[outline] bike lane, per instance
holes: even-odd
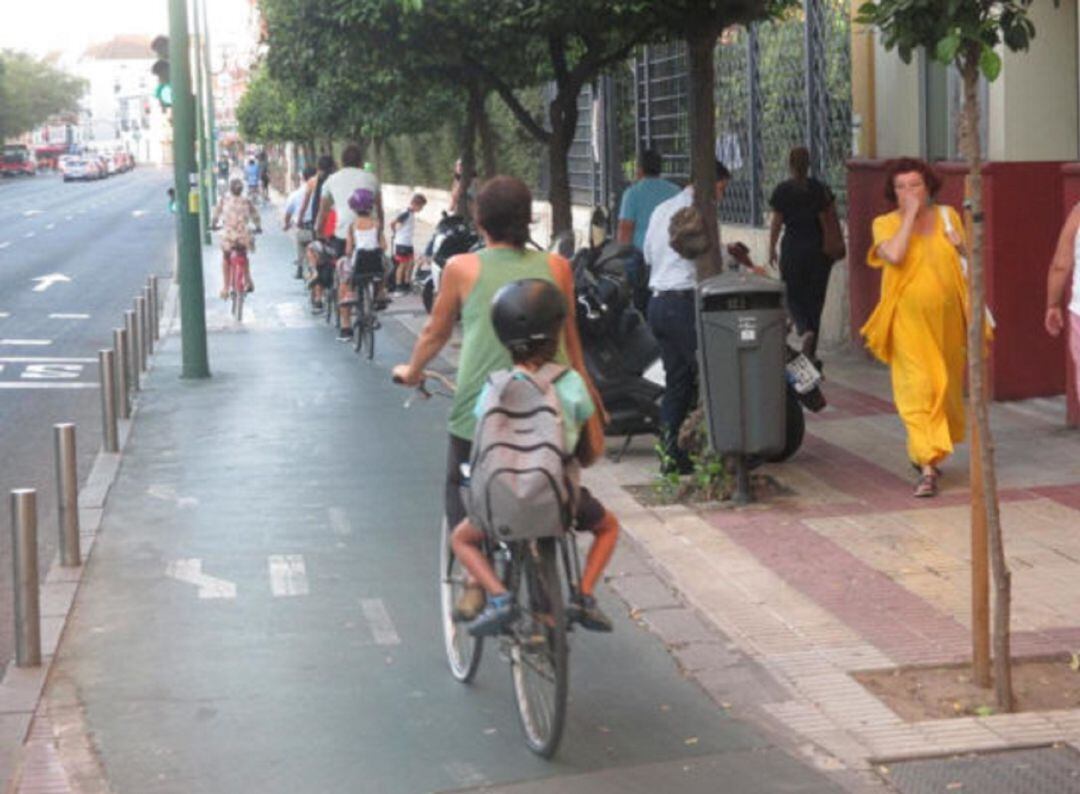
[[[458,685],[446,671],[438,613],[437,560],[446,406],[433,403],[402,409],[406,393],[389,382],[389,368],[406,356],[411,336],[390,312],[378,337],[374,363],[333,342],[332,329],[305,314],[304,294],[291,276],[291,241],[277,232],[267,233],[253,259],[256,284],[241,327],[231,321],[221,301],[209,304],[211,380],[181,381],[177,328],[163,338],[75,605],[58,650],[33,735],[52,747],[73,791],[105,783],[114,792],[421,792],[477,789],[596,792],[619,790],[810,792],[841,789],[779,746],[778,740],[725,710],[682,674],[663,642],[606,586],[599,597],[617,623],[613,635],[572,634],[567,730],[553,762],[533,758],[521,740],[507,666],[490,642],[474,685]],[[612,576],[643,568],[647,561],[626,544],[611,567]],[[745,664],[717,634],[704,637],[729,658],[734,675],[746,675]],[[208,254],[208,294],[217,290]]]

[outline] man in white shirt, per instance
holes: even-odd
[[[315,168],[309,165],[304,168],[299,186],[289,195],[285,206],[284,225],[284,231],[288,232],[294,225],[297,227],[296,236],[297,252],[295,262],[296,267],[295,278],[302,278],[303,263],[306,255],[306,248],[312,239],[310,225],[306,229],[301,222],[300,216],[307,190],[307,183],[315,174]]]
[[[374,193],[379,233],[382,234],[384,217],[380,186],[376,176],[362,168],[363,164],[362,150],[355,144],[348,144],[342,154],[343,167],[326,179],[322,187],[320,204],[315,229],[322,229],[331,207],[336,212],[336,223],[333,237],[329,241],[337,257],[343,256],[345,251],[345,241],[350,228],[356,220],[356,215],[349,207],[348,200],[357,189],[364,188]]]
[[[695,263],[680,256],[670,245],[669,225],[675,213],[693,204],[693,188],[689,185],[673,197],[658,205],[651,215],[643,246],[644,258],[651,269],[649,287],[652,294],[647,313],[649,324],[660,345],[665,375],[665,388],[660,410],[662,429],[661,443],[665,454],[661,471],[692,472],[692,464],[688,456],[677,444],[678,432],[694,401],[697,375],[696,349],[697,343],[694,298],[696,285]],[[721,199],[731,175],[723,163],[716,161],[716,201]]]

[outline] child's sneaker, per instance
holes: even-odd
[[[509,593],[505,593],[500,595],[489,598],[486,606],[474,620],[467,624],[467,629],[470,635],[477,637],[498,635],[518,615],[517,607]]]
[[[601,632],[613,632],[613,624],[610,618],[600,609],[594,596],[575,594],[571,598],[566,610],[567,624],[577,623],[587,630]]]
[[[466,622],[474,620],[484,608],[486,602],[486,598],[483,588],[477,583],[467,583],[454,606],[452,616],[455,621],[462,621]]]

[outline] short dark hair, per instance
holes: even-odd
[[[316,167],[311,165],[307,165],[303,168],[302,175],[302,179],[306,181],[313,177],[316,173]]]
[[[335,169],[335,164],[333,158],[329,155],[323,155],[318,158],[317,165],[317,169],[325,173],[332,173]]]
[[[362,167],[363,163],[363,153],[361,147],[355,143],[351,143],[346,146],[342,153],[342,162],[344,167]]]
[[[900,157],[887,162],[885,166],[886,177],[885,175],[884,195],[891,204],[897,204],[897,198],[894,182],[897,175],[918,172],[922,177],[930,196],[935,197],[942,185],[941,178],[930,164],[920,158]]]
[[[523,248],[529,239],[529,228],[532,218],[532,198],[530,190],[525,183],[516,177],[499,175],[492,178],[485,183],[476,197],[474,215],[476,223],[494,242],[507,243],[517,248]]]
[[[804,146],[797,146],[790,149],[788,160],[789,169],[796,180],[805,181],[808,176],[810,164],[810,153],[808,148]]]
[[[722,161],[716,159],[715,164],[715,181],[719,182],[722,181],[726,181],[731,179],[731,173]]]
[[[652,148],[648,148],[641,151],[638,160],[638,165],[642,172],[647,176],[658,176],[662,173],[663,161],[662,156],[659,152]]]
[[[514,364],[534,363],[541,364],[554,360],[558,352],[559,338],[545,338],[543,339],[533,339],[522,345],[516,345],[509,348],[511,359]]]

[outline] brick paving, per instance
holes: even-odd
[[[742,650],[761,662],[775,680],[760,710],[788,730],[822,749],[852,769],[865,769],[877,761],[1058,742],[1080,743],[1080,704],[1059,711],[906,723],[848,675],[858,670],[965,661],[970,655],[970,572],[967,449],[962,445],[947,466],[940,497],[921,501],[910,496],[914,474],[905,458],[903,430],[889,400],[887,371],[856,356],[829,363],[828,410],[809,419],[804,448],[787,464],[765,467],[764,473],[776,484],[765,501],[742,509],[696,510],[683,507],[641,507],[620,486],[651,481],[656,465],[645,438],[635,442],[623,462],[590,469],[587,481],[623,520],[628,535],[642,545],[663,577]],[[1018,657],[1060,653],[1080,648],[1080,643],[1080,469],[1080,433],[1064,430],[1064,401],[1038,400],[992,408],[1007,555],[1013,575],[1013,653]],[[700,646],[685,658],[687,670],[708,669],[709,646]]]

